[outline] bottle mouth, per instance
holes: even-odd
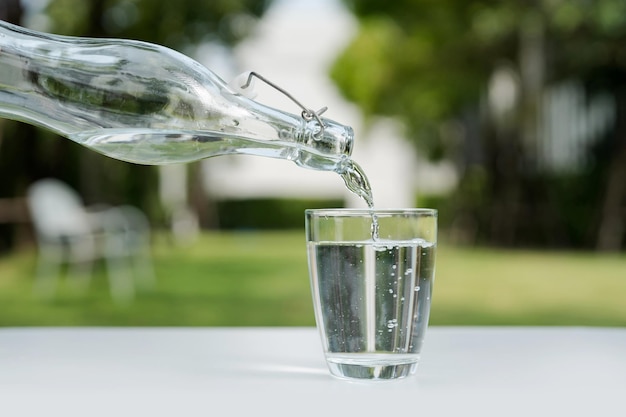
[[[338,173],[344,172],[347,164],[350,159],[354,144],[354,136],[353,129],[348,126],[342,125],[328,119],[324,119],[324,127],[323,134],[315,139],[312,133],[318,131],[319,127],[316,122],[309,122],[306,126],[305,132],[310,132],[309,135],[301,136],[304,140],[300,142],[303,146],[298,147],[297,156],[293,160],[300,166],[318,170],[325,170],[334,171]]]
[[[323,143],[323,148],[327,149],[327,153],[331,154],[340,155],[351,156],[354,144],[354,132],[352,128],[324,118],[325,125],[322,137],[317,140]]]
[[[354,134],[353,129],[349,126],[343,125],[328,119],[323,119],[324,126],[321,131],[318,121],[313,120],[304,122],[302,130],[298,134],[298,142],[313,151],[321,155],[335,158],[340,157],[350,157],[354,146]]]
[[[348,156],[351,156],[353,150],[354,142],[354,133],[352,128],[348,126],[346,126],[346,138],[344,142],[344,151],[343,153]]]

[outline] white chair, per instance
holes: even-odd
[[[64,183],[54,179],[44,179],[32,184],[28,191],[28,203],[39,247],[39,255],[35,288],[36,292],[45,297],[51,297],[55,293],[62,266],[68,265],[68,274],[77,288],[85,289],[90,281],[94,261],[104,259],[106,263],[112,298],[119,303],[127,303],[134,298],[136,284],[146,287],[154,283],[154,275],[149,251],[150,243],[150,230],[148,221],[141,211],[131,206],[111,207],[103,207],[96,209],[86,209],[79,195]]]

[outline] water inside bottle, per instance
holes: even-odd
[[[174,163],[185,163],[222,154],[246,154],[270,157],[281,157],[285,150],[286,144],[269,141],[260,141],[224,135],[217,132],[186,131],[173,129],[169,130],[137,128],[133,129],[124,128],[120,129],[99,129],[75,133],[69,136],[73,140],[89,148],[112,158],[133,163],[156,165]],[[352,159],[349,158],[339,165],[341,169],[337,171],[350,191],[365,201],[372,214],[372,240],[378,240],[378,219],[373,211],[374,207],[373,193],[368,179],[362,167]],[[337,163],[337,159],[328,158],[328,167]],[[320,168],[308,165],[313,169]]]

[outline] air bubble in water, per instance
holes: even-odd
[[[419,291],[420,290],[420,286],[416,286],[415,289],[415,291]]]
[[[408,268],[405,273],[404,275],[408,275],[412,273],[413,271],[413,269],[412,268]]]

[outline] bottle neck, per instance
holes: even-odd
[[[353,128],[322,117],[323,130],[316,119],[307,120],[303,117],[267,106],[238,94],[227,92],[222,95],[227,98],[231,105],[226,107],[225,114],[229,114],[231,118],[221,119],[220,124],[224,133],[256,141],[275,148],[278,153],[272,156],[292,160],[299,165],[310,169],[338,171],[341,161],[351,155],[354,141]],[[245,151],[241,153],[250,153]]]

